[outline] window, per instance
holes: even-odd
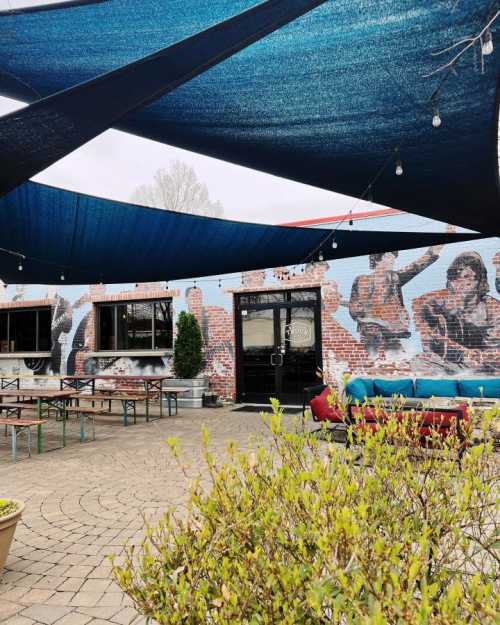
[[[51,351],[51,308],[41,308],[39,309],[30,309],[10,310],[0,311],[0,352],[5,353]]]
[[[97,305],[98,342],[98,350],[105,351],[148,350],[167,349],[172,347],[172,316],[171,299],[164,300],[152,300],[114,303]]]

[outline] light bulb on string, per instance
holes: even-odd
[[[492,33],[490,29],[487,28],[481,38],[481,51],[483,56],[487,56],[492,54],[494,49]]]
[[[442,122],[439,111],[439,109],[436,105],[433,110],[433,114],[432,123],[433,127],[436,128],[440,127]]]
[[[354,222],[353,223],[352,212],[352,208],[349,212],[349,226],[352,227]]]
[[[218,286],[220,290],[222,285],[221,284],[221,279],[218,280]]]
[[[65,277],[64,272],[65,271],[61,272],[60,279],[61,281],[65,281]]]
[[[403,174],[403,170],[402,161],[398,158],[396,161],[396,162],[395,174],[398,176],[402,176]]]
[[[332,239],[332,241],[331,245],[332,249],[337,249],[338,245],[337,241],[334,239]]]
[[[22,260],[20,260],[18,265],[18,269],[19,271],[23,271],[23,265]]]
[[[197,289],[197,282],[195,279],[193,282],[193,288],[196,289]]]

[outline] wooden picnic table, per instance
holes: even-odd
[[[19,400],[28,398],[31,400],[36,400],[36,404],[33,405],[37,413],[37,419],[40,420],[44,417],[44,409],[48,410],[51,408],[57,410],[62,421],[63,434],[62,438],[63,444],[63,448],[66,444],[66,419],[65,408],[73,392],[69,390],[46,389],[40,388],[33,389],[23,388],[19,389],[13,388],[12,390],[3,388],[0,392],[0,402],[3,402],[3,397],[15,397]]]
[[[103,381],[137,382],[143,384],[146,395],[145,399],[146,407],[146,421],[149,421],[149,407],[150,395],[152,391],[159,391],[160,403],[160,417],[164,416],[163,415],[162,397],[164,392],[163,385],[163,381],[169,379],[171,376],[161,375],[70,375],[70,376],[60,376],[60,389],[69,388],[80,391],[84,389],[90,389],[92,395],[95,395],[96,387],[96,382]],[[170,402],[169,404],[169,413],[170,411]]]

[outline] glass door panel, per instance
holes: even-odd
[[[280,396],[282,401],[286,403],[295,403],[302,396],[304,387],[320,383],[316,373],[318,367],[316,341],[316,307],[301,307],[293,307],[280,310],[280,351],[283,356],[283,363],[280,369]]]
[[[274,308],[268,308],[257,310],[241,309],[242,363],[242,400],[249,402],[260,402],[263,395],[268,398],[276,393],[275,374],[275,368],[271,361],[275,350],[275,315]]]

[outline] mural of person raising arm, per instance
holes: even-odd
[[[371,356],[377,356],[381,347],[387,352],[397,352],[401,350],[401,340],[411,336],[410,328],[410,318],[404,304],[402,288],[408,282],[438,259],[443,246],[435,246],[429,248],[421,257],[399,270],[393,269],[399,252],[390,252],[369,255],[369,263],[372,273],[365,275],[360,275],[354,281],[348,306],[351,317],[356,321],[363,345]]]

